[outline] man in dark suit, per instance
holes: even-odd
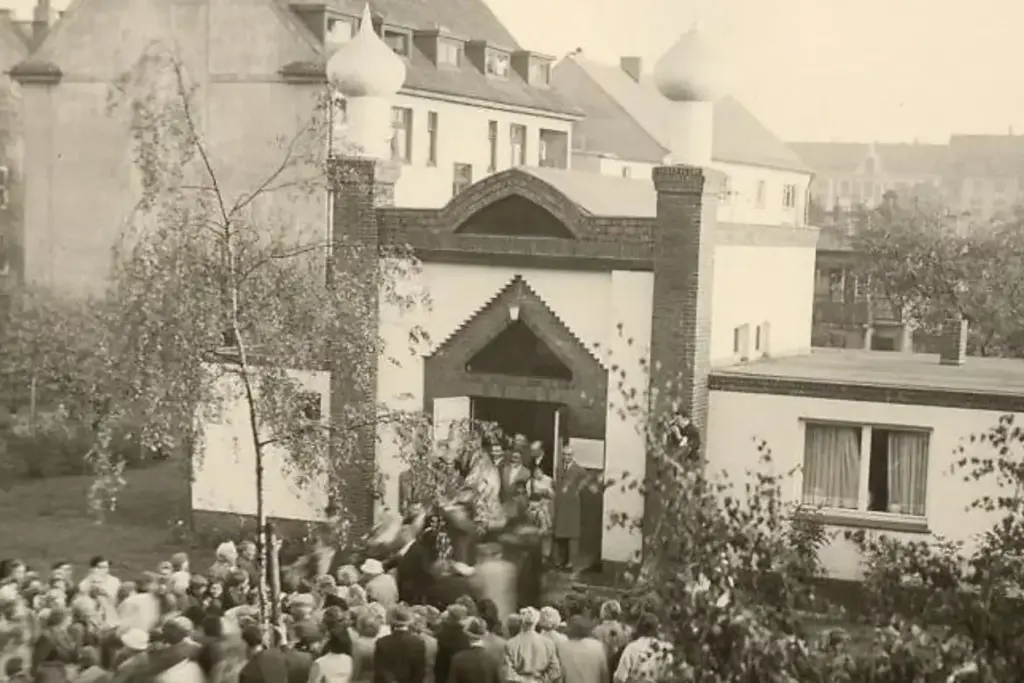
[[[399,534],[401,545],[396,556],[385,563],[385,570],[395,569],[400,601],[410,605],[425,604],[433,582],[432,567],[434,558],[429,546],[431,535],[423,530],[424,520],[419,518],[404,527]]]
[[[484,640],[487,630],[482,620],[474,617],[468,620],[465,627],[465,631],[470,643],[470,647],[457,653],[452,660],[451,667],[447,683],[500,683],[502,679],[502,663],[495,654],[484,647]]]
[[[239,683],[283,683],[288,681],[288,667],[284,653],[278,647],[266,647],[267,637],[260,625],[256,624],[249,624],[242,629],[242,638],[247,647],[249,656],[248,661],[239,674]]]
[[[418,636],[413,634],[409,630],[413,620],[411,611],[404,605],[399,604],[391,609],[389,616],[389,622],[391,633],[377,640],[374,653],[374,683],[424,683],[427,674],[426,647],[425,641]]]

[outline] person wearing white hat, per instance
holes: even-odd
[[[133,628],[124,632],[120,638],[123,648],[115,655],[114,666],[118,680],[129,680],[134,677],[133,673],[140,675],[148,666],[148,658],[147,653],[149,646],[149,634],[141,629]]]
[[[390,608],[399,602],[399,595],[397,583],[394,577],[386,573],[383,564],[378,560],[370,558],[363,562],[360,570],[366,578],[365,590],[369,601],[378,603],[385,608]]]
[[[234,542],[228,541],[220,544],[216,549],[215,554],[216,559],[208,572],[208,576],[211,580],[216,581],[225,582],[233,570],[237,567],[238,552]]]

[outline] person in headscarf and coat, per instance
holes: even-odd
[[[238,560],[238,552],[234,543],[229,541],[220,544],[216,549],[215,554],[215,561],[208,571],[208,575],[211,581],[227,582],[232,572],[236,569]]]

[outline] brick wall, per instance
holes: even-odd
[[[378,208],[392,204],[394,188],[400,169],[397,165],[373,160],[344,158],[332,161],[333,208],[331,277],[336,283],[342,280],[334,275],[344,269],[347,296],[360,297],[350,305],[364,320],[355,322],[375,337],[379,311],[378,305],[380,269],[380,237]],[[333,437],[332,457],[352,474],[343,478],[335,503],[349,519],[354,533],[361,534],[372,529],[374,510],[376,429],[369,417],[376,412],[377,370],[378,347],[375,343],[347,343],[332,354],[331,381],[331,419],[334,426],[363,424],[367,426],[338,430]],[[356,288],[351,283],[366,283]]]
[[[689,413],[703,435],[706,431],[710,361],[711,312],[717,197],[724,178],[714,170],[680,166],[654,168],[653,178],[657,193],[657,223],[655,233],[653,311],[651,346],[651,386],[659,393],[652,406],[657,416],[670,408],[669,401],[679,399],[682,409]],[[648,491],[645,500],[644,531],[650,531],[656,521],[659,504],[657,491]],[[658,463],[649,452],[647,466],[648,475],[658,472]]]

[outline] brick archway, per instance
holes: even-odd
[[[432,411],[434,398],[467,396],[514,399],[564,404],[568,409],[571,435],[604,440],[608,373],[599,360],[572,332],[521,276],[517,275],[477,313],[466,321],[424,361],[424,396],[428,412]],[[526,325],[572,373],[571,379],[514,376],[471,372],[467,366],[472,358],[517,321]]]
[[[521,197],[549,213],[562,224],[575,240],[585,234],[587,217],[581,209],[550,184],[527,171],[513,168],[493,175],[472,185],[454,197],[439,213],[437,224],[454,233],[480,211],[506,198]]]

